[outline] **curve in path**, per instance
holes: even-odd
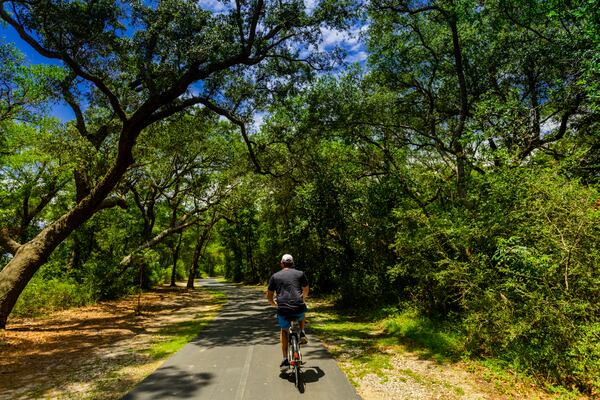
[[[203,330],[198,337],[175,354],[124,398],[128,400],[171,399],[244,400],[292,399],[330,400],[339,399],[360,399],[334,360],[315,336],[309,334],[310,343],[303,348],[305,392],[301,393],[294,387],[292,374],[281,373],[278,366],[281,359],[279,332],[274,316],[274,310],[268,305],[264,294],[256,290],[218,283],[214,280],[204,279],[201,284],[224,292],[228,300],[217,317]]]

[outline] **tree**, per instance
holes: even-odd
[[[580,76],[584,67],[578,56],[591,47],[591,41],[580,34],[581,24],[579,20],[551,18],[549,6],[544,2],[503,1],[479,3],[470,1],[417,1],[376,0],[370,6],[371,23],[368,44],[372,54],[370,62],[373,67],[372,77],[394,95],[392,106],[399,132],[417,154],[434,155],[440,162],[434,167],[440,169],[446,163],[451,166],[457,193],[464,206],[472,206],[473,199],[468,199],[468,182],[472,171],[481,171],[491,155],[497,165],[508,157],[511,162],[521,163],[538,150],[552,152],[551,145],[574,131],[583,132],[591,127],[595,118],[590,112],[589,100],[576,76]]]
[[[195,105],[210,107],[215,102],[226,99],[227,94],[220,90],[224,81],[257,77],[270,59],[287,66],[297,65],[307,44],[318,40],[320,26],[333,15],[335,4],[326,3],[307,14],[302,2],[236,1],[220,11],[204,9],[199,3],[181,0],[170,0],[156,5],[137,3],[85,2],[57,3],[10,1],[1,1],[0,15],[24,40],[43,56],[60,61],[69,70],[72,81],[65,83],[63,94],[75,113],[77,132],[97,148],[110,146],[112,158],[103,176],[81,192],[75,205],[26,243],[4,241],[13,257],[0,272],[0,328],[4,327],[9,314],[23,288],[56,247],[72,232],[98,211],[134,161],[133,150],[142,131],[154,123]],[[83,112],[81,100],[86,97],[92,99],[91,104],[101,104],[97,112]],[[277,76],[264,78],[277,80]]]
[[[30,240],[32,225],[60,189],[66,183],[63,168],[60,161],[56,162],[56,155],[52,150],[48,138],[58,127],[58,122],[44,118],[45,104],[52,95],[53,85],[64,76],[62,69],[50,66],[25,66],[23,55],[9,43],[0,43],[0,63],[3,67],[0,71],[0,167],[2,171],[0,178],[7,193],[2,195],[0,227],[0,242],[5,249],[14,246],[14,238],[22,242]]]

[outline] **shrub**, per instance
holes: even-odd
[[[473,208],[467,209],[460,204],[432,205],[429,211],[398,209],[395,214],[399,220],[395,246],[399,259],[397,265],[389,270],[389,274],[403,290],[404,294],[428,314],[448,315],[452,311],[461,316],[468,339],[468,348],[474,353],[499,357],[510,363],[513,368],[543,377],[546,382],[578,387],[588,393],[600,390],[598,383],[598,325],[600,321],[600,276],[597,267],[600,261],[600,246],[597,241],[600,215],[595,206],[598,192],[559,175],[556,171],[531,167],[522,167],[480,176],[472,182]]]
[[[35,276],[22,293],[17,302],[13,310],[11,315],[26,317],[39,316],[57,310],[86,305],[96,301],[91,290],[71,280],[63,280],[55,279],[45,280]]]

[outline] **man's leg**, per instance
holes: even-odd
[[[305,323],[305,314],[302,314],[302,318],[299,322],[299,326],[301,331],[300,336],[300,343],[303,344],[307,344],[308,342],[308,340],[306,336],[304,331]]]
[[[281,329],[280,336],[281,346],[284,360],[286,357],[287,359],[288,351],[288,343],[287,330],[283,329]]]

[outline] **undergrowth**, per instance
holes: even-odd
[[[365,311],[352,311],[335,309],[329,302],[317,301],[317,306],[312,308],[310,314],[310,329],[324,339],[333,355],[346,362],[345,371],[353,383],[357,385],[357,380],[369,374],[375,374],[385,383],[394,372],[403,380],[407,377],[426,386],[435,383],[428,378],[405,369],[394,371],[393,358],[402,354],[415,354],[421,359],[432,360],[440,364],[461,364],[464,370],[474,373],[485,381],[491,383],[499,393],[512,397],[525,398],[521,390],[527,393],[531,390],[542,392],[541,396],[559,399],[577,399],[583,397],[577,390],[550,384],[531,376],[518,372],[508,361],[498,358],[480,358],[469,350],[469,340],[461,329],[459,322],[438,321],[427,317],[412,309],[401,310],[393,308]],[[464,393],[460,387],[452,388],[456,394]]]
[[[27,286],[20,296],[12,311],[11,315],[21,317],[39,317],[55,311],[75,307],[85,306],[93,303],[97,300],[91,291],[73,281],[54,279],[46,280],[34,278]]]

